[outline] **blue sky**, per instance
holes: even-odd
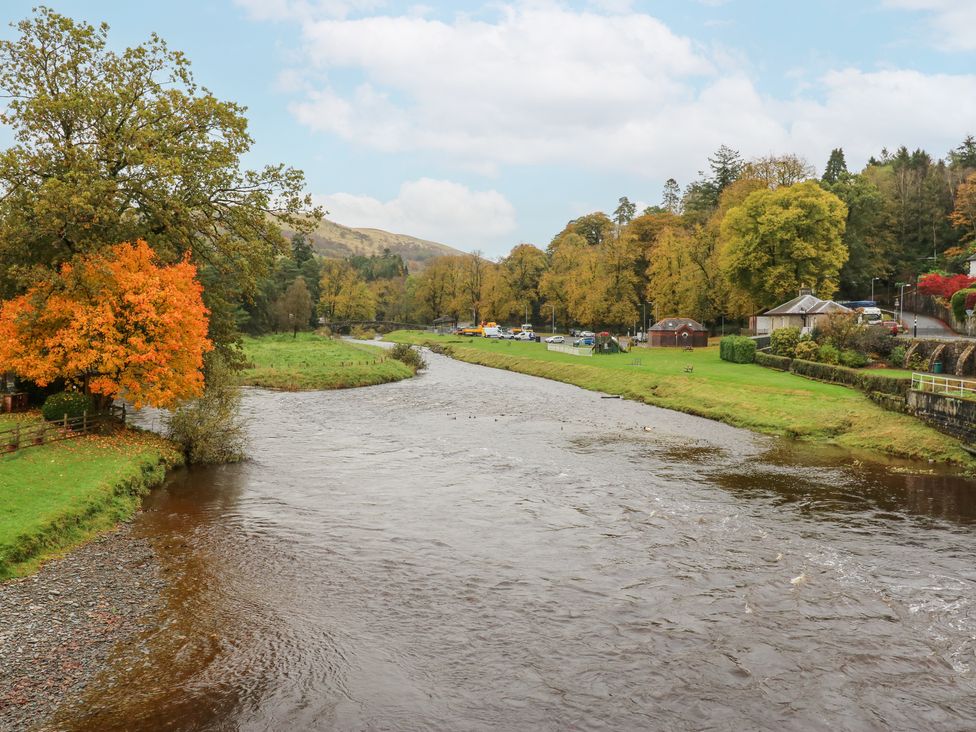
[[[621,195],[645,205],[659,202],[663,181],[674,176],[685,187],[707,164],[707,156],[724,142],[748,157],[789,152],[802,155],[820,171],[832,147],[842,146],[855,169],[883,147],[921,147],[940,157],[976,129],[976,2],[969,0],[866,0],[795,2],[770,0],[412,3],[356,0],[180,0],[151,4],[88,0],[48,0],[51,7],[74,18],[109,22],[114,47],[133,46],[155,31],[191,59],[197,80],[220,97],[246,104],[255,143],[247,165],[281,162],[304,169],[311,191],[342,225],[382,227],[498,257],[523,240],[543,246],[572,218],[596,210],[612,211]],[[35,1],[4,0],[0,13],[9,22],[28,16]]]

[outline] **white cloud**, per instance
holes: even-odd
[[[973,31],[976,26],[976,4],[970,0],[885,0],[884,4],[892,8],[927,12],[931,14],[931,24],[937,35],[933,36],[932,43],[941,49],[967,51],[976,50],[976,35]]]
[[[921,146],[938,155],[959,143],[976,117],[976,75],[926,75],[912,70],[838,70],[803,82],[793,99],[776,98],[761,94],[746,70],[748,62],[720,48],[705,49],[650,16],[626,11],[627,5],[610,1],[625,14],[573,10],[557,3],[541,0],[518,6],[500,5],[490,21],[460,14],[448,22],[419,14],[343,18],[322,10],[301,17],[304,42],[303,87],[289,77],[290,88],[303,88],[289,107],[303,125],[380,152],[432,152],[459,169],[491,175],[503,167],[559,163],[583,170],[603,170],[642,175],[659,183],[671,175],[686,185],[705,164],[705,156],[724,142],[740,150],[745,157],[792,151],[821,166],[832,148],[842,144],[852,165],[860,164],[883,146]],[[956,12],[949,0],[886,0],[893,5]]]
[[[346,226],[377,228],[396,233],[403,233],[440,242],[466,250],[480,249],[495,250],[516,227],[515,209],[506,197],[494,190],[474,191],[463,185],[452,181],[423,178],[403,183],[396,197],[387,201],[381,201],[373,197],[340,192],[316,197],[316,203],[323,205],[330,213],[329,218]]]

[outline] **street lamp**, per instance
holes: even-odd
[[[871,298],[872,304],[874,301],[874,282],[879,280],[881,279],[877,277],[873,277],[871,281]]]
[[[912,285],[908,283],[900,283],[900,292],[901,292],[899,300],[899,322],[903,321],[904,305],[904,292],[906,287],[911,289]]]
[[[552,304],[550,305],[551,309],[552,313],[551,312],[552,320],[552,334],[555,334],[555,306],[556,305]]]

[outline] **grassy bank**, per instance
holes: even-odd
[[[0,580],[28,573],[43,559],[76,545],[132,516],[139,507],[141,497],[164,478],[167,468],[181,460],[180,455],[169,443],[148,433],[122,431],[112,436],[90,436],[20,450],[0,455]],[[12,427],[13,418],[5,414],[0,429]],[[39,417],[17,415],[23,421],[39,420]]]
[[[390,340],[413,343],[434,342],[451,348],[455,357],[468,362],[525,373],[572,384],[719,421],[761,433],[834,444],[853,449],[875,451],[895,456],[974,466],[974,461],[955,441],[909,416],[883,410],[859,391],[749,364],[733,364],[720,360],[717,346],[688,352],[674,349],[637,349],[629,354],[583,357],[548,352],[544,344],[438,336],[412,331],[398,331],[386,337]],[[892,379],[903,375],[892,373]]]
[[[244,338],[244,348],[250,367],[242,373],[242,384],[295,391],[302,390],[320,390],[359,387],[397,381],[414,375],[414,371],[401,362],[388,357],[382,348],[335,340],[309,333],[299,333],[297,338],[284,334]]]

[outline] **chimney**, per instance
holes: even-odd
[[[806,287],[803,287],[799,289],[799,296],[811,295],[812,297],[814,291],[810,288]]]

